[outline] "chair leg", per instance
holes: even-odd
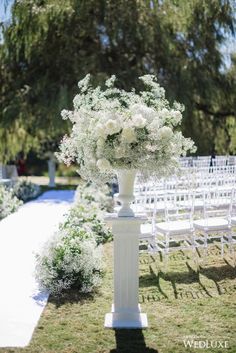
[[[164,272],[166,273],[168,269],[169,255],[169,250],[168,250],[164,252]]]
[[[233,247],[233,264],[235,268],[236,266],[236,260],[235,251]]]
[[[202,233],[204,234],[204,248],[203,255],[204,253],[203,258],[203,263],[205,263],[208,255],[208,240],[207,242],[208,238],[208,234],[206,232]]]
[[[223,260],[224,256],[224,244],[223,237],[221,237],[221,257]]]

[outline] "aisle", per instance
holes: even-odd
[[[29,343],[34,329],[47,302],[48,294],[39,292],[34,276],[35,260],[35,253],[39,251],[45,241],[51,237],[62,220],[64,215],[69,209],[74,197],[74,191],[47,191],[36,200],[30,202],[21,207],[18,211],[4,219],[0,223],[0,347],[24,347]]]

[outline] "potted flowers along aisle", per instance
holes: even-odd
[[[104,90],[99,86],[94,89],[90,83],[90,75],[88,75],[79,83],[80,93],[74,97],[74,111],[62,110],[62,119],[70,119],[73,124],[71,135],[65,136],[60,146],[60,153],[59,158],[67,164],[75,161],[79,167],[78,173],[84,178],[99,183],[110,181],[113,175],[117,173],[119,185],[119,198],[123,204],[117,216],[135,216],[129,204],[133,199],[133,186],[136,172],[141,171],[144,177],[154,175],[158,177],[170,175],[177,168],[179,157],[194,149],[192,140],[183,137],[182,132],[173,130],[181,122],[183,106],[175,102],[172,107],[166,99],[164,90],[155,80],[155,76],[147,75],[140,77],[145,90],[138,92],[134,90],[128,92],[114,87],[115,75],[106,81]]]

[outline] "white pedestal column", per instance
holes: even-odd
[[[54,161],[53,157],[49,157],[51,158],[48,161],[48,168],[49,180],[49,184],[47,184],[51,187],[55,187],[56,186],[55,181],[55,174],[56,168],[55,159]]]
[[[114,237],[114,302],[110,313],[106,314],[104,328],[147,328],[148,325],[146,313],[141,313],[141,309],[138,303],[139,271],[139,243],[140,225],[144,222],[145,218],[143,217],[122,217],[113,216],[107,217],[106,221],[112,222],[112,230]]]

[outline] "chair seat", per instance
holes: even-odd
[[[189,221],[181,220],[177,221],[174,221],[157,223],[156,226],[156,230],[163,233],[176,234],[181,234],[190,233],[194,230],[193,229]]]
[[[154,235],[152,231],[152,224],[148,223],[146,224],[141,224],[141,229],[140,227],[141,232],[139,236],[139,240],[141,240],[148,241],[146,240],[153,241],[154,239]]]
[[[142,224],[141,225],[141,229],[140,227],[141,231],[141,234],[152,234],[152,224],[148,223],[144,224],[146,223]]]
[[[236,225],[236,216],[231,218],[231,223],[234,225]]]
[[[219,217],[213,217],[206,219],[202,219],[194,221],[193,224],[195,228],[205,230],[203,229],[220,230],[224,230],[229,228],[229,223],[226,219]]]

